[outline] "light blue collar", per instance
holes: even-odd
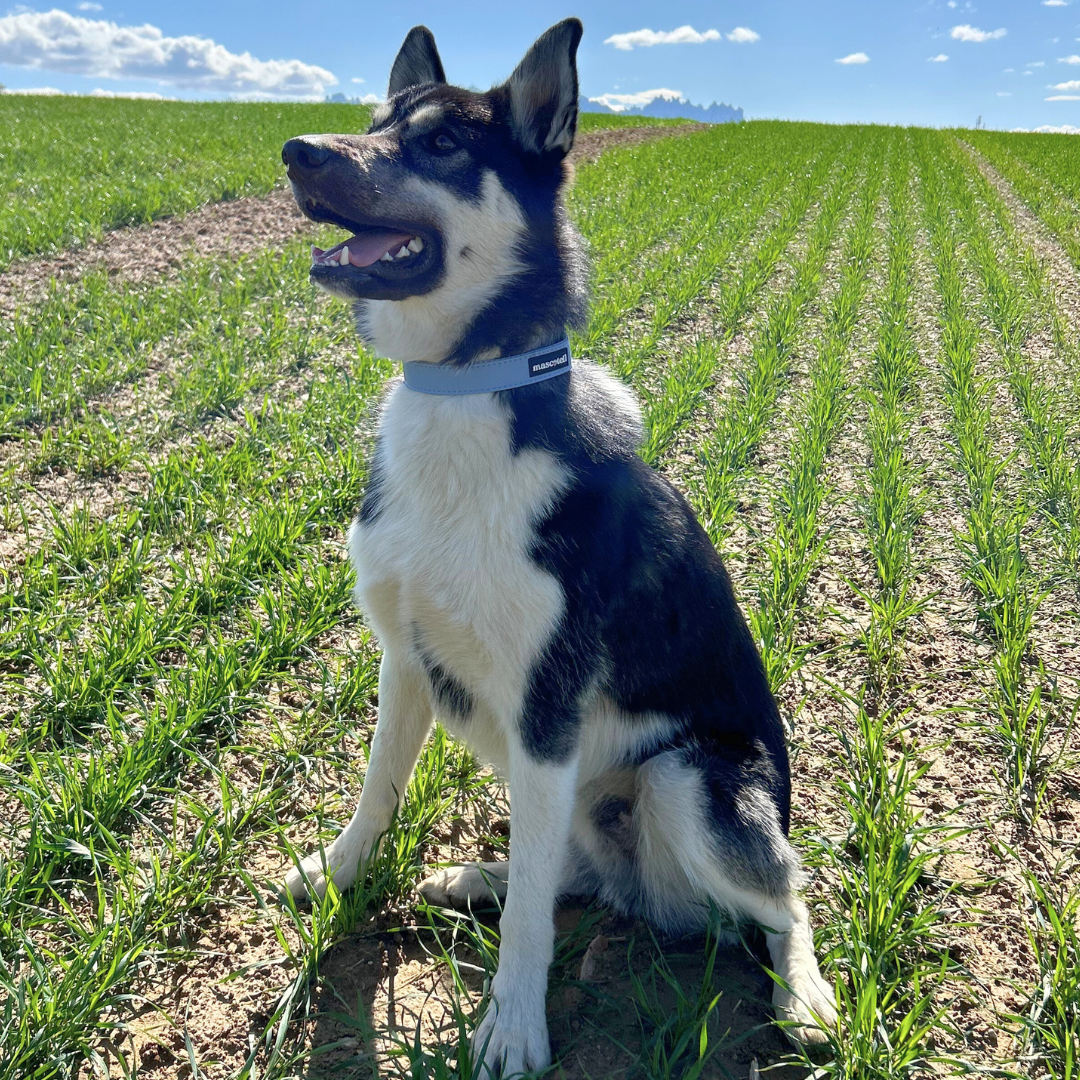
[[[502,358],[459,365],[415,361],[403,363],[405,384],[410,388],[423,393],[437,395],[463,395],[494,392],[534,384],[556,376],[567,374],[571,371],[571,357],[569,341],[564,337],[560,342],[524,353]]]

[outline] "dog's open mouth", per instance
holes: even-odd
[[[313,266],[367,268],[379,263],[403,263],[423,253],[425,246],[423,238],[409,231],[373,228],[356,234],[332,248],[326,250],[313,246],[311,251]]]
[[[348,232],[348,238],[326,250],[312,246],[310,279],[334,294],[347,298],[399,300],[426,292],[436,286],[441,274],[441,236],[432,226],[418,223],[373,218],[368,220],[352,215],[344,216],[317,199],[297,197],[302,212],[316,222],[335,225]]]

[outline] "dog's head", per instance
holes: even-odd
[[[298,205],[308,217],[346,229],[348,237],[330,250],[313,249],[312,280],[332,294],[358,302],[360,332],[377,350],[399,360],[475,359],[511,348],[527,348],[578,319],[583,305],[583,269],[559,196],[576,130],[578,90],[575,55],[583,29],[578,19],[567,19],[548,30],[531,48],[506,83],[481,94],[447,84],[432,32],[421,26],[409,32],[392,67],[386,102],[376,108],[366,135],[309,135],[289,140],[281,152]],[[498,312],[516,310],[517,329]]]

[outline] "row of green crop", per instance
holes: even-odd
[[[761,542],[768,569],[759,584],[757,602],[748,613],[773,690],[778,690],[800,666],[806,649],[797,643],[797,629],[808,584],[818,567],[825,541],[820,530],[820,514],[827,491],[822,472],[840,426],[849,416],[855,387],[851,371],[853,339],[873,266],[878,237],[875,228],[883,179],[884,153],[870,154],[840,265],[838,289],[825,310],[823,327],[809,369],[809,384],[784,425],[792,436],[771,501],[771,526]]]
[[[742,262],[729,268],[728,280],[722,283],[719,303],[705,306],[703,314],[709,316],[710,332],[697,335],[666,362],[664,377],[657,390],[648,394],[645,415],[648,433],[640,454],[648,463],[655,464],[689,422],[713,384],[726,349],[761,296],[822,190],[845,191],[853,181],[845,165],[836,166],[835,147],[829,145],[803,176],[789,187],[776,221],[757,244],[740,253]],[[634,360],[634,369],[640,368],[642,358],[655,353],[660,336],[674,317],[707,289],[720,267],[728,260],[730,248],[739,235],[714,246],[702,245],[716,260],[705,266],[694,266],[692,288],[681,288],[677,298],[654,313],[652,329],[645,337],[647,348],[638,343],[629,348],[629,357],[620,356],[614,366],[626,377],[626,359]],[[815,254],[825,249],[837,204],[824,196],[824,207],[812,233]],[[795,270],[796,278],[805,273],[805,258]]]
[[[1028,788],[1037,750],[1045,740],[1040,677],[1031,678],[1028,668],[1032,622],[1039,600],[1028,566],[1022,537],[1032,508],[1016,498],[1011,480],[1012,456],[995,448],[992,379],[979,371],[980,330],[965,273],[964,255],[949,208],[958,195],[957,162],[923,142],[920,146],[925,210],[941,300],[942,369],[945,380],[956,465],[966,487],[966,533],[961,540],[966,560],[965,574],[977,599],[979,616],[995,645],[991,729],[1004,760],[1003,782],[1016,799]]]
[[[913,329],[914,249],[917,225],[907,138],[898,137],[890,160],[888,189],[887,276],[878,314],[877,339],[861,395],[868,411],[864,435],[867,457],[859,466],[863,512],[856,520],[871,577],[848,584],[868,601],[869,621],[861,640],[866,665],[860,687],[852,693],[836,689],[844,718],[831,732],[841,748],[838,793],[849,822],[844,846],[825,842],[820,857],[839,883],[827,902],[833,916],[824,936],[833,943],[830,955],[844,975],[838,986],[845,1029],[826,1076],[891,1078],[952,1071],[956,1064],[939,1055],[936,1029],[944,1012],[934,1002],[945,980],[957,976],[943,929],[942,894],[926,887],[942,852],[941,825],[927,822],[919,805],[919,784],[928,764],[918,764],[919,749],[905,729],[908,687],[898,678],[907,626],[919,607],[911,598],[914,587],[913,547],[919,512],[909,447],[920,362]]]
[[[863,530],[873,577],[860,591],[870,611],[863,642],[870,667],[870,689],[884,696],[892,687],[902,662],[903,640],[907,624],[920,610],[912,562],[915,533],[926,503],[920,489],[920,472],[910,454],[922,366],[914,331],[915,242],[919,216],[911,192],[912,174],[908,144],[892,160],[887,245],[887,277],[865,400],[867,409],[866,440],[869,454],[862,503]]]

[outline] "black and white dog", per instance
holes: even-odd
[[[420,886],[433,901],[460,905],[497,894],[504,899],[500,966],[474,1044],[493,1076],[543,1068],[550,1060],[545,1013],[547,973],[553,952],[553,911],[559,894],[593,895],[670,933],[702,929],[714,909],[763,926],[777,974],[774,1005],[795,1039],[819,1043],[835,1020],[832,990],[818,972],[806,908],[798,897],[800,861],[788,841],[790,778],[783,728],[761,664],[724,567],[684,499],[635,454],[642,432],[639,409],[626,387],[589,362],[570,359],[564,336],[586,313],[586,269],[581,245],[561,202],[577,121],[579,21],[569,18],[544,33],[504,84],[482,94],[448,85],[433,37],[424,26],[410,31],[393,65],[386,104],[376,108],[368,134],[303,136],[285,144],[283,156],[298,204],[308,217],[348,229],[349,239],[329,251],[313,250],[312,280],[355,304],[360,333],[373,350],[406,364],[384,399],[369,487],[348,539],[359,601],[383,645],[378,722],[356,815],[330,847],[307,858],[286,880],[293,895],[353,883],[390,823],[435,716],[500,772],[510,786],[511,863],[448,868]]]

